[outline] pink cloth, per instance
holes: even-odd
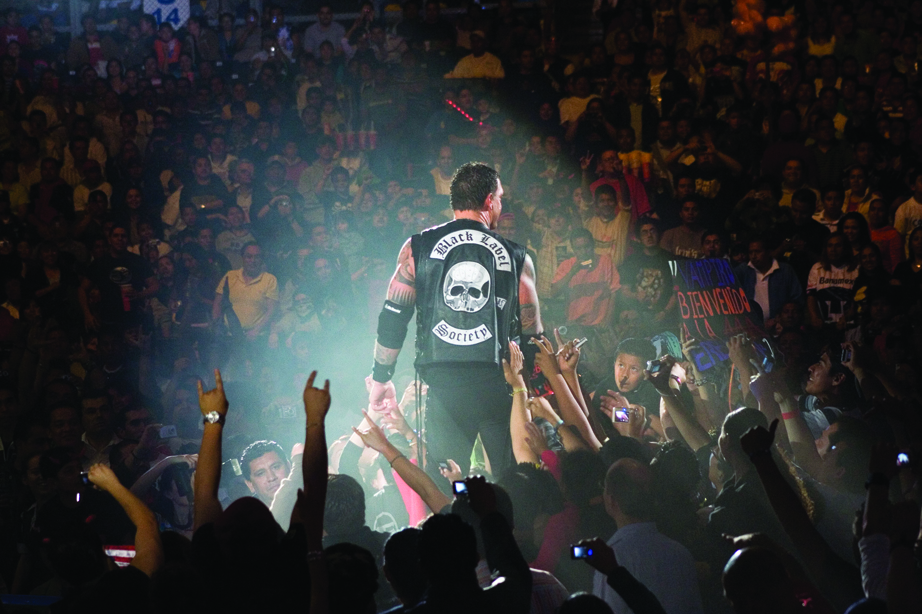
[[[396,472],[397,471],[391,471],[408,513],[409,519],[409,526],[414,527],[423,521],[428,515],[427,508],[420,496],[408,486]],[[411,461],[415,465],[418,463],[415,459]],[[431,510],[436,514],[441,510]]]

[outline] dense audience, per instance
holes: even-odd
[[[324,612],[796,613],[922,611],[919,470],[922,434],[922,149],[922,0],[596,2],[591,19],[603,36],[591,41],[565,2],[552,9],[471,2],[448,18],[438,0],[406,0],[399,8],[368,0],[346,21],[322,1],[306,26],[286,19],[300,4],[195,3],[185,24],[101,3],[66,35],[67,3],[26,3],[6,9],[0,35],[0,585],[5,602],[62,612],[231,612],[283,608]],[[482,161],[500,172],[505,201],[496,232],[528,248],[546,335],[510,343],[502,365],[509,391],[512,469],[495,476],[480,439],[466,458],[433,458],[424,453],[426,385],[415,376],[409,350],[395,373],[403,398],[380,408],[368,407],[366,386],[375,327],[400,246],[410,235],[452,219],[449,197],[453,173],[467,161]],[[721,260],[750,306],[755,329],[689,329],[673,276],[677,261]]]

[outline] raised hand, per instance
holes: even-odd
[[[599,572],[607,576],[619,567],[614,551],[606,542],[599,538],[581,540],[576,546],[592,550],[592,555],[583,560]]]
[[[652,373],[648,368],[644,372],[644,376],[653,386],[658,392],[666,394],[671,393],[670,382],[672,369],[676,360],[667,354],[659,358],[660,368],[657,373]]]
[[[308,426],[314,423],[323,423],[330,406],[331,399],[329,391],[329,380],[325,380],[323,389],[315,388],[313,385],[316,378],[317,372],[313,371],[309,376],[303,394],[303,399]]]
[[[538,351],[535,357],[535,362],[543,373],[548,377],[560,373],[560,369],[557,362],[556,354],[551,343],[546,337],[542,336],[541,338],[533,338],[534,342],[538,349]]]
[[[522,372],[524,365],[524,356],[518,344],[510,339],[509,344],[509,352],[510,356],[509,360],[502,359],[504,377],[507,383],[514,388],[525,387],[525,383],[524,376]]]
[[[748,342],[741,335],[735,335],[729,339],[727,343],[728,353],[732,363],[740,372],[747,375],[751,374],[754,368],[750,360],[753,356],[751,347]]]
[[[614,410],[620,408],[628,408],[630,405],[626,398],[619,392],[612,390],[608,390],[606,394],[602,395],[600,399],[600,410],[611,419]]]
[[[112,489],[121,486],[120,482],[113,471],[108,467],[102,464],[95,464],[88,470],[88,478],[91,483],[100,490],[111,492]]]
[[[561,418],[553,409],[548,401],[541,397],[532,397],[527,400],[526,405],[531,414],[532,418],[541,418],[555,426],[561,422]]]
[[[643,406],[637,405],[631,405],[628,412],[629,420],[627,424],[628,430],[628,435],[633,438],[638,440],[642,440],[643,433],[646,422],[646,410]]]
[[[580,158],[580,164],[581,170],[585,171],[589,169],[594,156],[587,151],[587,155]]]
[[[550,450],[547,444],[547,442],[541,429],[533,422],[526,422],[524,426],[528,434],[525,441],[534,454],[540,459],[541,455],[545,452]]]
[[[576,340],[564,343],[557,328],[555,328],[554,333],[558,348],[557,357],[558,367],[562,373],[575,373],[580,359],[581,349],[576,347]]]
[[[203,415],[215,412],[222,416],[226,416],[229,406],[229,404],[224,391],[223,382],[219,369],[215,369],[214,374],[216,386],[215,388],[206,392],[203,389],[203,384],[201,380],[198,380],[197,384],[199,404],[200,409]]]
[[[464,477],[460,467],[453,459],[447,459],[448,468],[439,468],[440,474],[450,482],[463,480]]]
[[[482,476],[475,476],[464,479],[468,492],[468,501],[471,508],[475,513],[482,517],[496,511],[496,496],[492,486]]]
[[[360,431],[356,428],[352,427],[353,432],[360,437],[366,446],[382,454],[389,444],[386,435],[381,427],[375,424],[367,412],[363,411],[363,413],[369,426],[368,430],[364,431]]]
[[[390,411],[384,414],[381,419],[381,423],[386,427],[402,435],[408,439],[413,432],[403,413],[398,405],[391,408]]]
[[[751,457],[758,454],[764,454],[770,452],[779,422],[776,418],[771,424],[767,431],[764,427],[758,426],[750,429],[744,433],[740,439],[740,443],[744,452]]]
[[[397,404],[395,387],[392,381],[385,383],[378,382],[369,376],[366,379],[366,385],[369,395],[369,409],[376,411],[384,411],[386,408]]]

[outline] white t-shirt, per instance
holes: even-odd
[[[897,231],[906,239],[911,232],[922,224],[922,203],[920,203],[913,197],[900,205],[896,212],[894,226]]]
[[[831,266],[831,270],[823,269],[821,263],[815,263],[809,273],[806,294],[810,296],[814,296],[818,302],[825,323],[833,323],[839,321],[845,314],[846,309],[852,300],[853,289],[854,283],[859,273],[858,266],[850,271],[845,267],[840,267]]]

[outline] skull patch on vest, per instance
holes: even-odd
[[[491,280],[488,272],[480,263],[465,260],[454,265],[448,270],[443,286],[443,292],[445,304],[454,311],[472,313],[476,312],[483,308],[489,300]]]

